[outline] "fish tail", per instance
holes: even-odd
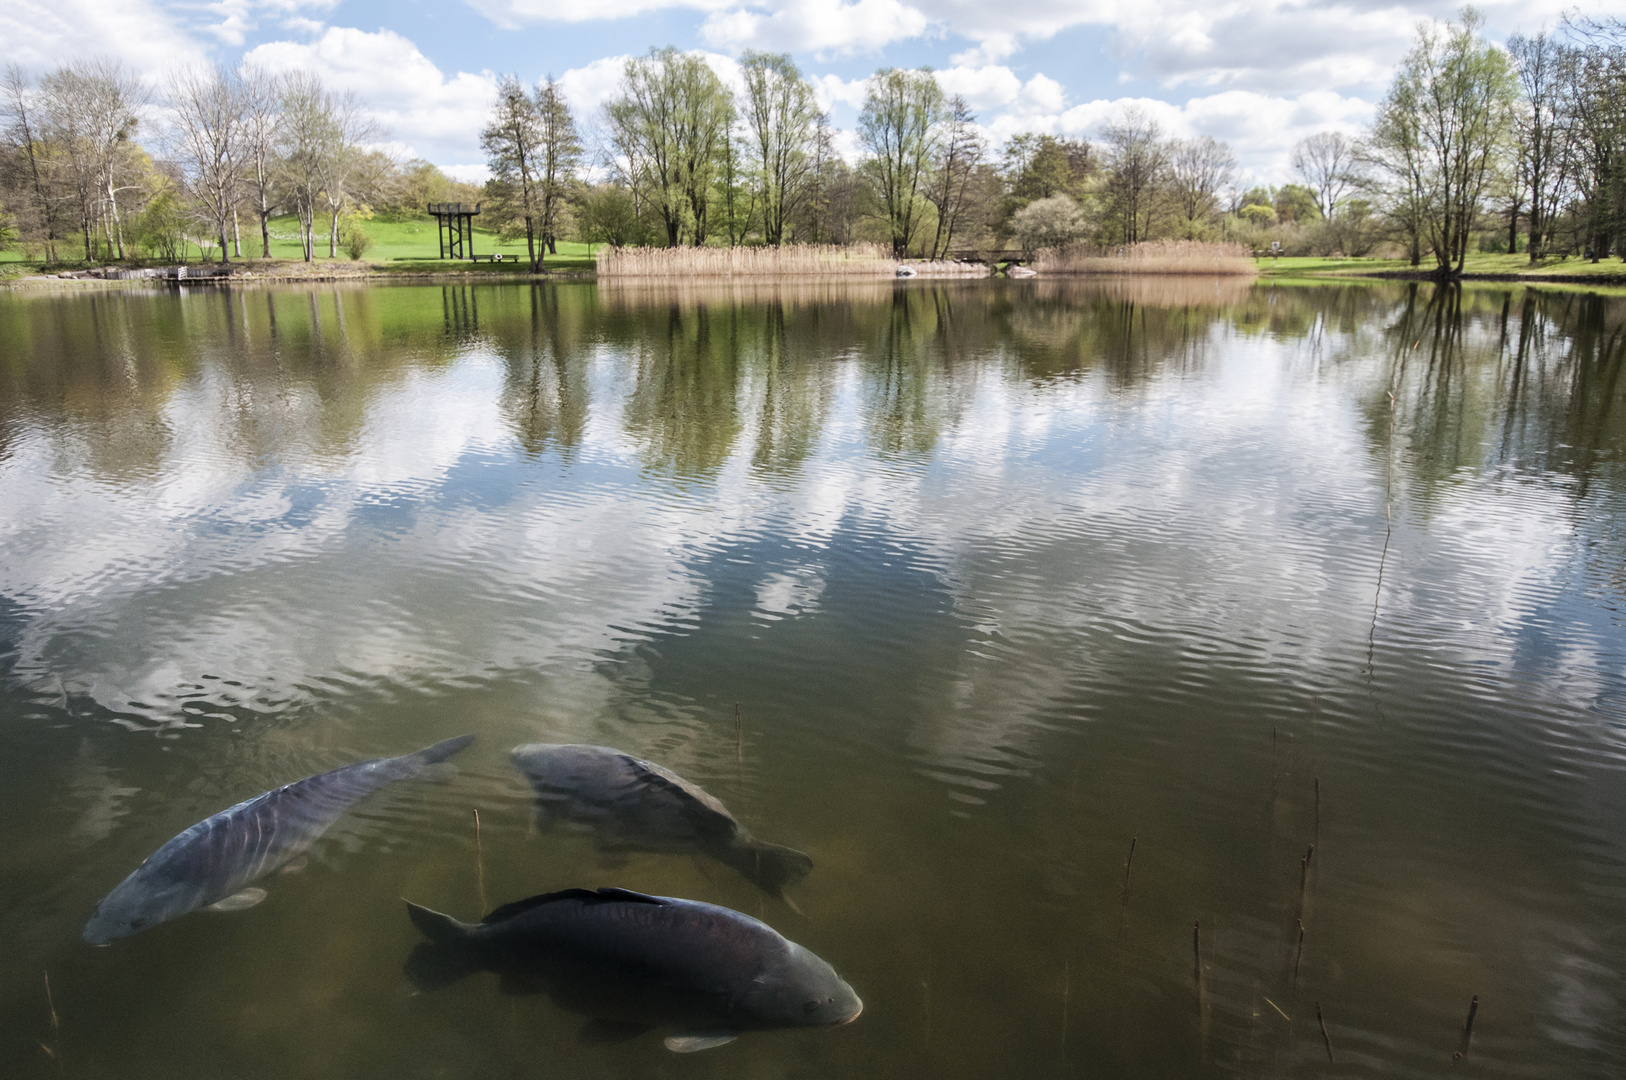
[[[809,856],[798,850],[757,840],[753,838],[738,845],[730,862],[765,892],[775,896],[781,895],[784,888],[802,879],[811,871],[813,864]]]
[[[429,940],[418,944],[409,956],[405,966],[405,975],[415,988],[423,991],[434,990],[455,982],[481,969],[482,965],[469,943],[469,927],[446,915],[408,902],[409,915],[413,923]]]
[[[472,743],[476,739],[474,735],[470,734],[445,740],[424,748],[412,755],[423,765],[438,763],[446,760]]]

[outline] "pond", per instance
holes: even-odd
[[[592,284],[285,288],[0,295],[0,1072],[13,1077],[1088,1077],[1408,1075],[1483,1076],[1618,1076],[1626,1055],[1626,407],[1626,299],[1498,287],[1043,280],[631,288]],[[719,904],[754,916],[828,961],[863,999],[863,1016],[844,1027],[755,1032],[705,1053],[669,1054],[658,1033],[607,1043],[580,1039],[583,1017],[483,974],[419,993],[403,966],[421,940],[402,898],[465,919],[538,892],[610,886]],[[247,911],[190,913],[96,949],[80,937],[100,898],[185,827],[281,783],[467,733],[455,775],[392,784],[340,814],[300,871],[260,879],[268,898]],[[754,836],[807,853],[813,870],[776,896],[707,854],[614,850],[580,827],[541,827],[511,748],[531,742],[603,744],[658,764],[715,796]]]

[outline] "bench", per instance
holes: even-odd
[[[476,262],[480,261],[499,262],[505,261],[508,257],[501,253],[494,253],[486,255],[471,255],[470,260]]]

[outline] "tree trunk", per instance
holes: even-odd
[[[240,260],[242,257],[241,253],[240,234],[240,227],[237,208],[234,204],[232,212],[233,226],[233,257]]]

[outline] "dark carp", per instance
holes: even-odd
[[[406,976],[420,990],[433,990],[478,971],[497,971],[507,992],[546,992],[560,1007],[590,1017],[582,1037],[598,1042],[629,1038],[661,1026],[675,1031],[664,1043],[674,1052],[692,1052],[723,1044],[748,1031],[841,1025],[856,1019],[863,1006],[858,996],[827,962],[752,917],[719,906],[616,889],[574,889],[532,897],[499,907],[475,925],[408,903],[411,920],[430,941],[418,944],[407,961]]]
[[[591,826],[600,850],[685,854],[704,853],[733,868],[770,895],[782,897],[784,888],[809,874],[813,861],[800,851],[759,840],[752,836],[715,797],[669,770],[616,749],[594,745],[537,743],[515,747],[510,756],[536,792],[539,824],[545,827],[558,819]]]
[[[203,907],[234,911],[253,906],[265,897],[265,890],[248,887],[256,880],[279,869],[304,853],[349,806],[393,781],[417,777],[473,742],[474,735],[449,739],[408,755],[363,761],[293,782],[235,805],[193,825],[160,847],[101,901],[81,935],[86,942],[101,946]]]

